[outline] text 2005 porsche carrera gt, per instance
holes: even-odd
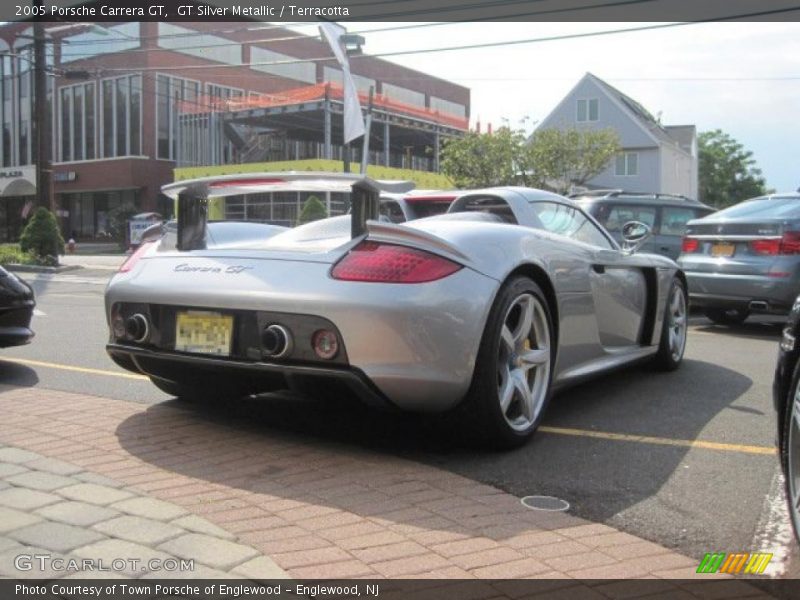
[[[168,184],[162,191],[178,200],[178,223],[143,244],[114,277],[106,290],[110,356],[123,368],[146,374],[160,389],[180,397],[231,397],[321,382],[342,384],[367,403],[415,411],[446,411],[457,407],[485,438],[502,447],[523,443],[537,427],[553,389],[629,363],[649,359],[665,370],[676,369],[683,357],[687,327],[686,281],[676,263],[666,257],[635,253],[636,244],[647,232],[647,226],[633,222],[626,227],[629,248],[621,249],[594,220],[566,198],[547,192],[523,188],[495,188],[462,193],[446,214],[397,225],[379,221],[378,199],[382,184],[350,175],[284,173],[225,176]],[[286,190],[352,192],[352,215],[319,220],[293,229],[254,223],[206,222],[206,198]]]

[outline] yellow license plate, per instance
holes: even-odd
[[[176,340],[175,347],[176,351],[229,356],[230,354],[233,329],[233,316],[214,312],[194,311],[178,312],[176,323]]]
[[[711,248],[711,257],[730,257],[734,255],[735,249],[735,245],[727,243],[714,243]]]

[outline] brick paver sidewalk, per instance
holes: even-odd
[[[13,531],[4,535],[17,543],[88,556],[127,555],[125,544],[138,544],[170,556],[193,556],[206,569],[257,577],[277,565],[294,578],[639,578],[692,578],[698,561],[628,534],[566,514],[531,511],[512,495],[445,471],[372,451],[297,436],[244,430],[212,422],[173,403],[148,406],[50,390],[9,388],[1,392],[0,442],[12,447],[0,449],[0,461],[5,463],[0,494],[0,521]],[[47,538],[65,540],[58,549]],[[236,557],[221,559],[225,547]],[[4,565],[0,574],[17,576]],[[214,551],[202,552],[203,545],[211,544]],[[16,448],[45,456],[33,456]]]

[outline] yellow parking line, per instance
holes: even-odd
[[[540,426],[538,431],[545,433],[619,441],[693,448],[761,455],[773,455],[777,452],[774,447],[723,443],[699,440],[688,440],[626,434],[570,428],[546,426]],[[147,376],[123,372],[89,368],[27,359],[3,357],[0,361],[15,363],[29,366],[49,368],[98,375],[140,380],[149,380]]]
[[[774,447],[723,443],[699,440],[690,440],[643,436],[560,427],[540,426],[538,431],[548,433],[581,437],[588,437],[609,440],[693,448],[762,455],[773,455],[777,452]]]
[[[139,380],[149,380],[147,376],[130,373],[74,366],[27,359],[3,357],[0,362],[10,362],[29,366],[50,368],[83,373],[132,379]]]

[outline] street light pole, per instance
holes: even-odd
[[[34,119],[37,173],[37,205],[46,207],[55,212],[55,199],[52,190],[52,165],[51,158],[52,154],[51,133],[51,115],[47,108],[47,81],[46,76],[45,33],[44,24],[40,19],[36,19],[33,24],[34,70],[34,87],[33,91],[34,105]],[[43,0],[38,0],[37,5],[43,6]]]

